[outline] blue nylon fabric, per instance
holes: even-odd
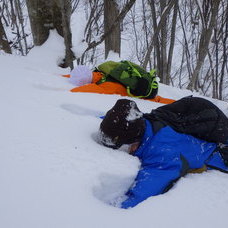
[[[139,203],[151,196],[162,194],[168,185],[178,178],[180,177],[182,166],[181,155],[183,155],[188,162],[191,169],[200,168],[205,164],[209,164],[222,169],[226,167],[220,157],[220,161],[217,155],[215,160],[213,157],[216,146],[216,143],[211,143],[201,140],[189,135],[179,133],[173,130],[171,127],[167,126],[161,129],[154,136],[152,127],[149,121],[145,119],[146,123],[146,129],[140,146],[134,154],[136,156],[141,160],[141,168],[138,173],[134,184],[126,194],[128,198],[122,203],[121,207],[126,209],[127,208],[136,206]]]

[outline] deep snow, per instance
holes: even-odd
[[[7,228],[108,228],[127,227],[131,228],[146,227],[163,228],[170,227],[177,228],[228,227],[227,213],[228,209],[228,175],[217,171],[211,171],[200,174],[190,174],[180,180],[175,187],[165,194],[150,198],[134,208],[126,210],[111,206],[107,203],[115,203],[130,186],[140,166],[140,162],[134,157],[122,152],[103,147],[96,142],[96,134],[101,120],[99,116],[103,115],[121,97],[117,95],[105,95],[68,92],[73,87],[66,78],[61,77],[61,75],[70,71],[59,68],[56,65],[63,53],[63,40],[53,32],[48,41],[41,47],[35,47],[27,57],[22,57],[0,54],[0,68],[1,76],[0,91],[1,107],[0,118],[1,124],[0,139],[0,228]],[[176,99],[192,94],[190,91],[160,85],[159,95]],[[150,101],[135,99],[141,111],[146,112],[161,105]],[[211,100],[217,105],[228,115],[228,104],[222,101]]]

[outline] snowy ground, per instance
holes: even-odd
[[[96,134],[101,120],[98,117],[105,113],[121,97],[116,95],[108,95],[71,93],[67,90],[73,88],[66,79],[59,75],[69,72],[56,67],[56,63],[63,52],[62,40],[53,35],[43,47],[33,49],[28,57],[21,57],[5,55],[0,55],[0,97],[1,103],[0,122],[1,126],[0,137],[0,228],[118,228],[135,228],[142,227],[165,228],[169,227],[178,228],[196,228],[209,227],[228,228],[227,216],[228,206],[228,175],[223,173],[212,171],[201,174],[192,174],[181,179],[175,187],[166,194],[150,198],[132,209],[124,210],[109,205],[125,192],[132,182],[138,170],[140,164],[137,159],[121,151],[116,151],[102,146],[96,143]],[[160,85],[159,95],[176,99],[189,95],[191,92]],[[135,100],[142,111],[147,112],[161,104],[141,100]],[[214,100],[212,101],[228,115],[228,103]]]

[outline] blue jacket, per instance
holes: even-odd
[[[216,144],[207,142],[196,138],[192,136],[176,132],[169,126],[162,128],[154,135],[151,124],[147,119],[146,122],[146,129],[140,146],[137,150],[134,155],[138,157],[141,161],[141,168],[135,180],[134,184],[126,194],[128,198],[122,203],[121,207],[126,208],[133,207],[149,197],[164,193],[167,187],[176,180],[181,177],[181,173],[183,164],[182,156],[188,161],[190,170],[191,169],[201,168],[204,164],[219,168],[227,171],[227,168],[223,162],[219,152],[216,152]]]

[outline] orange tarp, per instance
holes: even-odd
[[[100,72],[93,72],[93,76],[92,83],[90,84],[85,85],[77,87],[74,88],[69,91],[74,92],[86,92],[90,93],[109,94],[117,94],[123,96],[128,96],[128,94],[125,87],[122,85],[118,83],[112,82],[105,82],[98,85],[95,83],[97,82],[101,79],[102,75]],[[165,104],[169,104],[174,102],[175,100],[167,98],[164,98],[160,96],[157,96],[153,99],[145,99],[155,102],[157,102]],[[70,75],[64,75],[64,77],[70,77]]]

